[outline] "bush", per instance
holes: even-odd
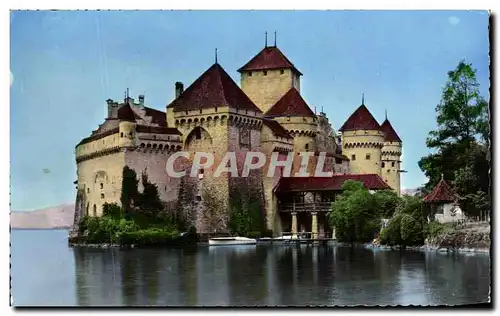
[[[380,236],[380,243],[384,245],[393,246],[402,245],[401,230],[401,222],[402,214],[398,214],[389,220],[387,227],[382,230]]]
[[[424,231],[424,235],[427,237],[432,237],[430,238],[436,237],[442,234],[452,232],[454,229],[451,227],[440,223],[436,221],[431,221],[426,227]]]
[[[103,216],[110,217],[117,219],[119,219],[123,218],[124,215],[121,207],[114,203],[110,204],[106,203],[103,206]]]
[[[118,242],[123,245],[132,245],[130,244],[139,245],[159,245],[171,243],[175,240],[179,238],[179,231],[168,231],[163,229],[155,228],[149,228],[136,231],[129,232],[125,232],[120,235]]]
[[[402,244],[406,246],[422,245],[424,241],[423,235],[423,231],[422,227],[421,222],[417,220],[410,215],[404,213],[401,217],[400,227]]]

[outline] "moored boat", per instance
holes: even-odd
[[[258,241],[255,239],[243,237],[217,237],[215,238],[210,238],[209,240],[209,244],[210,246],[223,245],[255,245]]]

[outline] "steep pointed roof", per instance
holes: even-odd
[[[360,105],[354,112],[346,121],[339,130],[340,131],[366,130],[382,130],[379,124],[372,115],[364,104]]]
[[[452,202],[456,200],[457,196],[455,192],[448,184],[444,179],[441,179],[437,186],[435,187],[431,193],[424,197],[424,201],[427,202]]]
[[[292,139],[292,137],[284,127],[276,121],[272,119],[266,118],[263,119],[263,124],[269,128],[275,136],[281,137],[289,139]]]
[[[174,108],[174,111],[181,111],[213,108],[218,107],[227,106],[240,109],[249,110],[261,113],[261,111],[248,97],[239,87],[219,64],[215,63],[197,79],[176,99],[167,106]]]
[[[118,110],[117,116],[119,120],[123,121],[136,122],[137,115],[136,117],[136,115],[129,104],[126,104],[121,107]]]
[[[384,122],[382,123],[381,128],[385,135],[385,136],[384,140],[390,142],[402,142],[400,138],[392,126],[392,125],[387,118],[386,118]]]
[[[263,49],[248,62],[238,70],[238,72],[247,71],[257,70],[276,69],[291,69],[295,71],[300,75],[302,74],[279,49],[275,46],[270,46]]]
[[[278,100],[265,114],[265,116],[272,117],[294,116],[298,116],[315,117],[316,116],[296,89],[293,87]]]

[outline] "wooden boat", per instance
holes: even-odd
[[[249,238],[243,237],[217,237],[215,238],[210,238],[209,240],[209,244],[210,246],[231,245],[254,245],[257,243],[256,239]]]

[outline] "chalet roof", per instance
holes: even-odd
[[[381,128],[385,135],[385,136],[384,140],[390,142],[402,142],[400,138],[394,129],[392,125],[387,118],[386,118],[384,122],[382,123]]]
[[[300,75],[302,74],[279,49],[275,46],[270,46],[263,49],[248,62],[238,70],[239,72],[246,71],[258,70],[277,69],[292,69]]]
[[[331,177],[284,177],[280,179],[277,189],[278,192],[301,191],[318,191],[323,190],[340,191],[342,186],[345,181],[350,180],[358,181],[363,183],[365,187],[372,190],[391,189],[382,179],[378,174],[346,174],[344,175],[335,175]]]
[[[174,111],[181,111],[213,108],[217,107],[228,106],[234,108],[254,111],[258,113],[262,113],[259,109],[239,87],[219,64],[215,63],[197,79],[176,99],[167,106],[174,108]]]
[[[292,139],[291,135],[287,132],[285,128],[278,122],[274,120],[266,118],[263,119],[263,124],[269,128],[275,136],[291,139]]]
[[[444,179],[441,179],[440,181],[430,194],[424,197],[424,201],[427,202],[431,203],[454,202],[457,198],[458,197],[454,190],[452,189]]]
[[[279,99],[265,114],[265,116],[272,117],[294,116],[317,117],[307,104],[298,91],[298,90],[293,87]]]
[[[365,130],[382,130],[379,124],[372,115],[364,104],[360,105],[354,112],[346,121],[339,130],[342,131]]]

